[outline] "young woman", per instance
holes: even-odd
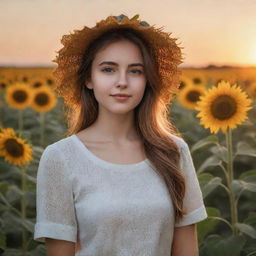
[[[138,19],[138,15],[130,19],[126,15],[110,16],[92,28],[86,27],[62,38],[63,48],[59,51],[55,61],[59,64],[54,73],[57,79],[56,91],[62,96],[67,107],[68,136],[46,147],[40,160],[37,178],[37,217],[34,235],[35,240],[47,243],[47,256],[69,256],[73,255],[94,256],[184,256],[194,256],[198,254],[196,223],[206,219],[207,215],[198,181],[188,146],[168,118],[168,108],[172,95],[178,92],[180,72],[177,67],[181,62],[181,50],[170,35]]]

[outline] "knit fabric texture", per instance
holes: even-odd
[[[90,151],[75,134],[48,145],[44,150],[40,160],[37,174],[36,217],[36,224],[34,230],[34,240],[44,242],[46,237],[80,243],[80,249],[76,254],[76,256],[165,256],[170,255],[175,227],[180,227],[199,222],[207,218],[207,214],[204,204],[202,194],[188,145],[182,138],[172,135],[179,148],[181,155],[180,166],[185,175],[186,189],[184,200],[184,207],[187,213],[181,221],[175,224],[173,204],[163,179],[152,169],[149,159],[133,164],[128,165],[111,163],[98,157]]]

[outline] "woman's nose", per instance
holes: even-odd
[[[121,71],[120,70],[118,79],[117,84],[119,86],[127,86],[128,81],[127,80],[127,74],[125,70],[123,71]]]

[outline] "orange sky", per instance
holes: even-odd
[[[183,48],[185,60],[181,66],[204,66],[210,64],[256,65],[256,0],[179,0],[175,1],[169,0],[154,1],[144,0],[40,0],[0,0],[0,7],[1,12],[0,21],[0,65],[54,65],[51,61],[55,56],[55,51],[61,48],[60,39],[63,34],[67,34],[76,29],[81,29],[84,25],[94,26],[95,22],[111,14],[118,15],[122,13],[130,17],[138,13],[141,19],[158,27],[165,26],[164,31],[171,32],[174,37],[179,37],[178,42]]]

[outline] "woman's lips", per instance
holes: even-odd
[[[123,101],[127,100],[130,96],[117,96],[113,95],[114,98],[119,101]]]

